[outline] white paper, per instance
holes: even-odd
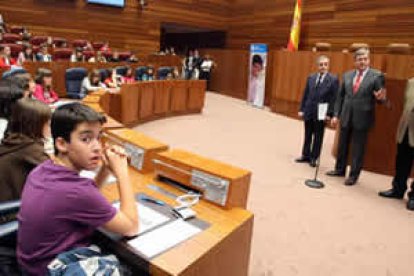
[[[326,117],[328,109],[328,103],[321,103],[319,104],[318,105],[318,120],[322,120],[321,121],[326,119]]]
[[[139,226],[139,228],[138,235],[170,220],[170,218],[150,208],[145,206],[137,201],[138,212]],[[113,204],[113,206],[118,209],[120,208],[120,204],[121,203],[117,202]]]
[[[201,229],[194,226],[188,223],[181,219],[177,219],[161,227],[140,236],[128,242],[131,246],[138,250],[141,253],[148,258],[151,258],[163,252],[188,239],[192,237],[202,231]]]
[[[95,179],[97,173],[98,172],[94,171],[83,170],[78,174],[82,177],[93,179]],[[107,178],[104,183],[110,183],[117,182],[117,181],[116,177],[112,174],[110,174]]]

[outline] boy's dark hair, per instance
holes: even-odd
[[[8,124],[7,133],[15,133],[22,134],[31,138],[35,139],[39,139],[46,138],[43,135],[43,130],[46,123],[50,120],[51,116],[51,111],[50,107],[46,104],[37,100],[29,98],[22,98],[16,102],[16,103],[13,107],[11,116]]]
[[[255,64],[256,63],[262,66],[263,64],[263,60],[261,56],[259,55],[253,55],[252,62],[252,64]]]
[[[70,142],[70,137],[71,133],[75,130],[78,125],[85,122],[92,123],[98,122],[102,124],[106,123],[106,117],[87,106],[80,103],[70,103],[61,106],[55,110],[52,116],[51,123],[51,131],[54,141],[61,136],[65,141]],[[55,153],[57,156],[58,152],[55,144]]]

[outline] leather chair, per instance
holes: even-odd
[[[12,26],[9,28],[10,32],[10,33],[19,34],[23,32],[24,31],[24,27],[22,26]]]
[[[124,66],[119,66],[115,68],[116,72],[116,74],[121,76],[125,76],[128,69],[128,67]]]
[[[21,41],[21,36],[19,34],[11,33],[4,33],[3,36],[2,42],[5,43],[9,43],[13,44],[19,41]]]
[[[84,50],[83,53],[85,60],[86,63],[91,57],[95,56],[95,52],[90,50]]]
[[[142,81],[142,77],[146,72],[148,68],[145,66],[140,66],[135,69],[135,80],[140,81]]]
[[[34,46],[39,46],[47,42],[48,41],[48,37],[46,36],[35,36],[30,39],[30,43]]]
[[[99,42],[92,42],[92,46],[96,52],[97,51],[100,50],[104,45],[106,43],[102,42],[98,41]]]
[[[119,56],[120,61],[126,61],[130,58],[131,54],[130,52],[121,52],[120,51]]]
[[[167,77],[168,73],[171,73],[172,72],[172,68],[170,67],[165,66],[163,67],[159,67],[158,71],[157,72],[157,79],[161,80],[165,80]]]
[[[82,98],[87,95],[82,95],[81,92],[81,87],[83,79],[87,76],[87,70],[84,68],[78,67],[80,68],[71,68],[66,70],[65,74],[65,78],[67,95],[69,98],[76,99],[82,99]]]
[[[16,219],[16,215],[20,208],[20,199],[15,201],[11,201],[0,203],[0,275],[20,275],[16,258],[16,250],[15,252],[17,237],[18,223]]]
[[[101,82],[103,82],[108,78],[109,74],[108,69],[110,68],[101,68],[103,69],[98,69],[100,74],[101,80]]]
[[[87,40],[79,39],[75,40],[72,41],[72,45],[75,49],[76,47],[80,47],[82,48],[86,46],[88,42]]]
[[[53,40],[53,45],[57,48],[61,48],[65,43],[66,45],[67,41],[65,38],[58,37],[54,37]]]
[[[72,53],[72,49],[68,48],[58,48],[53,51],[53,61],[59,61],[66,60],[70,60]]]

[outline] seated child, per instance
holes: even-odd
[[[105,121],[105,117],[84,105],[79,103],[71,103],[57,108],[52,115],[51,128],[55,149],[55,159],[43,162],[29,174],[22,195],[21,208],[18,215],[19,227],[18,233],[17,256],[23,272],[32,275],[44,275],[47,270],[47,265],[59,254],[80,247],[90,246],[92,233],[99,227],[112,232],[123,235],[135,235],[138,231],[138,217],[134,194],[129,180],[127,158],[123,148],[116,146],[102,147],[100,139],[102,131],[102,125]],[[102,195],[99,190],[109,172],[113,173],[118,181],[118,188],[120,196],[120,207],[118,211]],[[99,172],[94,180],[79,176],[80,170],[95,170],[102,164]]]

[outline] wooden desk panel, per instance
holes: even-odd
[[[164,81],[166,82],[157,82],[156,85],[155,93],[154,98],[154,114],[158,115],[165,115],[169,113],[170,111],[171,89],[173,85],[173,82],[169,81]]]
[[[188,91],[188,98],[187,105],[188,103],[187,109],[190,111],[200,112],[204,106],[205,97],[206,85],[206,81],[190,81]]]
[[[150,81],[148,82],[143,82],[139,84],[140,96],[139,107],[138,120],[140,121],[144,121],[150,119],[154,114],[154,99],[156,92],[157,88],[159,87],[156,82]]]
[[[174,85],[171,89],[171,100],[170,104],[171,104],[170,108],[171,112],[182,112],[186,111],[187,107],[188,91],[188,86],[187,82],[189,81],[174,81]]]
[[[121,86],[121,122],[126,125],[132,124],[137,122],[139,117],[140,94],[139,86],[140,88],[140,83],[136,83],[132,84],[125,84]]]

